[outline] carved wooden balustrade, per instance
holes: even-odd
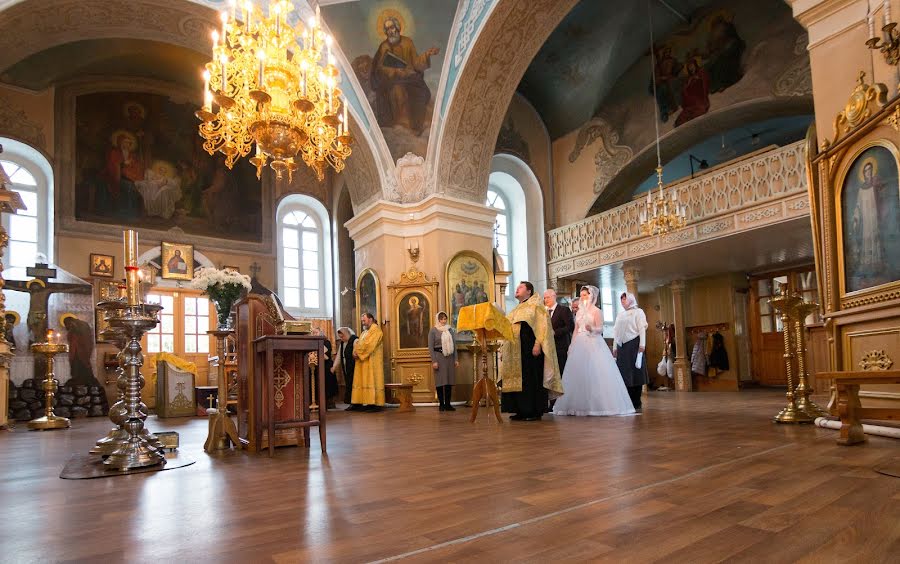
[[[679,191],[679,202],[687,207],[687,225],[682,229],[662,235],[646,236],[641,233],[639,217],[642,202],[637,200],[549,232],[549,271],[551,279],[583,272],[602,266],[668,250],[674,247],[691,244],[809,215],[804,141],[753,154],[742,160],[706,172],[700,176],[669,185],[666,192],[673,188]]]

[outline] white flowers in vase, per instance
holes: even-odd
[[[249,291],[252,287],[250,277],[231,270],[222,270],[208,267],[204,267],[197,270],[194,277],[190,283],[190,287],[202,290],[216,305],[218,316],[218,324],[220,328],[226,327],[232,306],[241,296],[245,291]]]

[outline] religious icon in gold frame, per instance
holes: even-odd
[[[110,255],[91,253],[90,256],[90,261],[89,272],[91,277],[101,277],[112,278],[115,274],[115,261],[114,256]]]
[[[356,296],[356,305],[357,313],[356,317],[357,333],[361,333],[360,317],[365,313],[371,313],[380,323],[380,307],[381,303],[380,292],[380,286],[378,277],[374,270],[367,268],[360,275],[357,281]]]
[[[194,266],[193,245],[187,244],[180,244],[163,242],[161,248],[161,257],[162,273],[161,277],[164,279],[183,280],[192,280],[194,272]]]
[[[448,262],[446,272],[447,312],[450,316],[449,324],[455,328],[458,318],[460,309],[464,306],[493,301],[494,295],[494,282],[493,271],[488,262],[479,254],[473,251],[460,251]],[[457,333],[457,340],[471,340],[472,336],[470,332]]]

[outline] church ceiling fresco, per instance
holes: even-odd
[[[393,158],[397,159],[409,152],[422,156],[426,153],[436,96],[439,89],[456,3],[445,0],[422,0],[405,2],[392,0],[362,0],[324,6],[322,10],[324,20],[330,27],[350,64],[381,129]]]
[[[621,3],[581,0],[566,16],[544,43],[523,77],[519,90],[536,108],[545,121],[553,140],[577,128],[590,118],[611,92],[618,79],[633,65],[636,59],[648,53],[650,44],[648,21],[652,15],[654,36],[659,40],[687,22],[658,0],[648,2],[633,2],[633,9],[622,9]],[[666,4],[685,18],[693,20],[695,11],[710,4],[710,0],[666,0]]]

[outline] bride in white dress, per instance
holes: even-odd
[[[595,286],[584,286],[580,292],[581,302],[576,316],[574,337],[568,352],[568,359],[562,378],[566,393],[555,402],[553,415],[598,416],[629,415],[636,413],[609,347],[602,337],[603,323],[602,311],[596,306],[599,292]]]

